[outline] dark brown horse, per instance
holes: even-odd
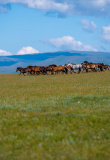
[[[104,69],[107,70],[108,68],[108,71],[110,66],[106,64],[105,66],[103,63],[98,63],[98,69],[99,67],[100,71],[104,71]]]
[[[48,74],[50,71],[52,74],[52,67],[41,66],[40,70],[41,68],[41,73],[44,74]]]
[[[16,72],[19,71],[20,71],[20,74],[18,75],[21,75],[21,72],[25,77],[25,74],[23,74],[28,72],[28,69],[27,68],[17,67]]]

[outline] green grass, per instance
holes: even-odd
[[[109,160],[110,158],[110,70],[105,72],[99,72],[62,75],[64,74],[56,75],[22,76],[24,75],[12,74],[0,75],[0,160],[44,160]]]

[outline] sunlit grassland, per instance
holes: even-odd
[[[68,159],[73,160],[110,160],[110,70],[105,72],[96,72],[76,74],[77,73],[65,75],[66,74],[55,75],[24,76],[23,75],[19,76],[19,74],[8,74],[0,75],[0,160],[32,160],[44,160],[42,159],[50,160],[64,160]]]

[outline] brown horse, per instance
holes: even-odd
[[[85,61],[81,64],[85,67],[87,73],[90,68],[92,71],[97,71],[98,67],[98,64],[96,63],[90,63],[87,61]]]
[[[31,68],[36,66],[27,66],[28,71],[28,75],[29,73],[32,74]]]
[[[103,66],[103,67],[106,71],[108,68],[108,71],[110,66],[106,64],[106,65]]]
[[[35,66],[30,68],[29,67],[29,72],[31,72],[33,74],[40,74],[41,70],[41,67],[39,66]]]
[[[48,66],[49,68],[56,67],[58,66],[54,64],[52,64]]]
[[[103,71],[103,68],[104,64],[102,63],[97,63],[98,65],[98,69],[99,67],[100,71]]]
[[[100,71],[104,71],[104,69],[107,70],[108,68],[108,71],[110,66],[106,64],[105,66],[103,63],[98,63],[98,69],[99,67]]]
[[[18,75],[21,75],[21,72],[25,77],[25,74],[23,74],[28,72],[28,69],[27,68],[17,67],[16,72],[19,71],[20,71],[20,74]]]
[[[56,67],[52,67],[52,74],[55,74],[60,72],[65,73],[67,74],[68,70],[65,66],[58,66]]]

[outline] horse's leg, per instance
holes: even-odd
[[[23,74],[25,77],[24,71]]]
[[[94,71],[96,72],[96,67],[94,67]]]
[[[66,67],[65,72],[67,75],[68,73],[68,69]]]
[[[74,70],[73,68],[73,72],[74,74]]]
[[[81,71],[81,68],[79,68],[78,75]]]
[[[101,66],[100,69],[101,73],[103,70]]]
[[[72,69],[67,70],[71,73],[69,74],[72,74]]]
[[[86,67],[83,66],[82,68],[84,73],[85,69],[86,71]]]
[[[19,75],[20,77],[21,73],[21,71]]]

